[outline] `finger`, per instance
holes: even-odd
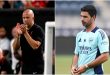
[[[25,28],[25,25],[21,25],[22,28]]]
[[[74,75],[81,75],[78,73],[74,73]]]
[[[17,23],[16,26],[18,29],[20,25],[20,23]]]
[[[16,26],[20,25],[20,23],[16,23]]]
[[[82,74],[79,72],[78,72],[78,75]]]
[[[74,70],[71,70],[71,73],[74,74]]]
[[[74,70],[73,73],[78,73],[78,72]]]
[[[75,73],[79,73],[81,71],[77,69],[76,71],[75,69]]]
[[[75,73],[77,73],[77,68],[72,68],[72,71]]]
[[[79,68],[77,71],[78,74],[81,74],[82,72]]]
[[[71,74],[73,75],[74,74],[72,70],[71,69]]]
[[[74,75],[74,68],[71,69],[71,74]]]
[[[25,26],[20,25],[20,29],[22,29],[23,31],[24,27]]]

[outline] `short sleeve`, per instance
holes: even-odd
[[[79,51],[78,42],[78,34],[76,37],[76,42],[75,49],[74,53],[78,55],[78,49]]]
[[[109,52],[109,42],[108,37],[104,31],[103,30],[99,30],[98,33],[98,46],[100,53]]]
[[[41,27],[36,27],[36,28],[33,33],[33,39],[41,42],[44,40],[44,34],[43,29],[39,28]]]

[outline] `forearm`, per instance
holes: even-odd
[[[72,66],[77,66],[78,60],[78,55],[75,54],[73,58]]]
[[[109,53],[104,53],[102,54],[98,57],[92,62],[88,64],[87,64],[89,68],[91,68],[101,64],[108,60],[109,56]]]
[[[18,50],[20,47],[20,37],[16,38],[15,37],[13,44],[12,45],[14,50]]]
[[[31,38],[31,37],[28,33],[27,31],[24,35],[27,41],[32,48],[35,49],[39,48],[39,47],[41,43],[41,42],[35,40]]]

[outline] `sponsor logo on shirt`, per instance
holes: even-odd
[[[88,54],[88,52],[92,50],[92,48],[87,46],[79,46],[80,50],[80,54]]]

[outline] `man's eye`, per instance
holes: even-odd
[[[84,16],[84,18],[87,18],[87,16]]]

